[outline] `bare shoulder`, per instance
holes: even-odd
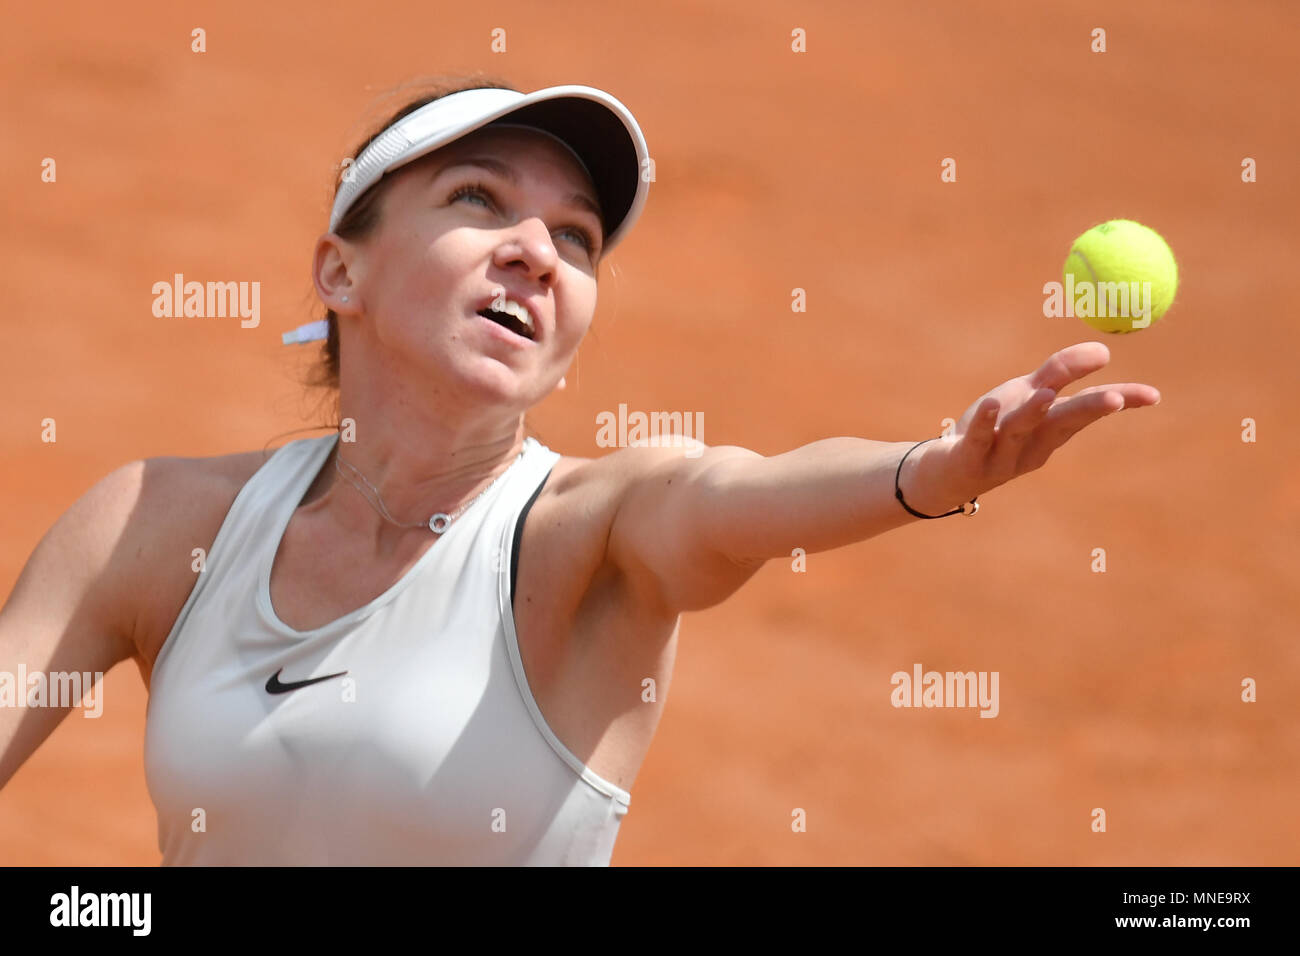
[[[689,465],[682,448],[641,446],[622,448],[596,459],[563,455],[556,464],[538,502],[538,509],[544,505],[581,516],[589,529],[604,529],[606,537],[620,504],[637,485],[648,480],[672,481],[675,475],[688,473]]]
[[[194,570],[195,548],[208,553],[233,502],[247,482],[275,451],[269,450],[204,457],[155,457],[134,462],[124,468],[123,491],[132,498],[132,517],[126,526],[121,552],[130,565],[122,569],[136,600],[134,643],[135,657],[147,686],[150,681],[154,660],[197,580]]]
[[[610,563],[609,539],[619,506],[630,484],[655,463],[666,449],[645,448],[624,448],[595,459],[564,455],[556,462],[525,523],[521,547],[525,566],[520,575],[523,602],[530,602],[528,564],[546,570],[547,604],[569,617],[577,613],[579,605],[591,598],[593,587],[597,588],[621,570]],[[563,567],[565,574],[552,577],[550,570]]]
[[[709,446],[687,438],[682,445],[664,444],[623,447],[599,458],[584,458],[565,456],[557,464],[551,481],[548,485],[571,492],[581,490],[584,495],[618,498],[637,486],[645,483],[690,478],[723,460],[738,457],[756,457],[756,453],[739,446]]]
[[[630,546],[628,539],[658,535],[660,522],[671,517],[666,502],[721,461],[737,457],[755,457],[755,452],[736,446],[705,446],[697,442],[693,445],[630,446],[597,458],[561,457],[537,503],[525,529],[525,554],[530,544],[548,558],[562,560],[581,582],[599,582],[603,576],[617,576],[636,603],[659,610],[666,617],[675,617],[675,609],[665,606],[656,580],[648,574],[640,558],[641,549]]]
[[[152,459],[129,462],[103,476],[65,510],[38,542],[0,610],[0,669],[10,673],[20,665],[39,672],[106,673],[128,657],[136,659],[147,685],[152,670],[144,655],[155,654],[168,610],[179,611],[195,583],[189,561],[177,560],[177,551],[205,538],[209,543],[243,480],[257,468],[261,453],[206,459]],[[0,788],[48,736],[71,708],[51,705],[28,713],[0,707]]]

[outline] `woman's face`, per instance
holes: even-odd
[[[451,402],[508,404],[514,411],[526,409],[549,394],[561,380],[593,318],[597,295],[596,273],[603,237],[595,191],[584,170],[564,147],[546,135],[527,129],[486,127],[392,173],[396,178],[382,198],[378,230],[360,244],[351,244],[347,273],[353,284],[350,301],[364,312],[357,334],[342,348],[345,363],[354,347],[370,350],[368,373],[396,374],[397,382],[413,381],[444,408]],[[524,307],[531,315],[531,338],[517,335],[478,313],[511,308],[509,301]]]

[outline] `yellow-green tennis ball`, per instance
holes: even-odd
[[[1173,302],[1178,282],[1177,264],[1169,246],[1157,232],[1132,220],[1113,220],[1092,228],[1075,240],[1064,265],[1065,293],[1077,316],[1102,332],[1126,333],[1143,329],[1162,317]]]

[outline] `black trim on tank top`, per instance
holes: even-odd
[[[529,511],[550,477],[551,471],[550,469],[544,477],[521,510],[517,519],[513,536],[511,565],[510,572],[510,600],[512,609],[516,588],[518,563],[521,539],[525,521]]]

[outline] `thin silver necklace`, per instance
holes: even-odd
[[[399,522],[392,517],[385,506],[378,490],[355,466],[342,460],[340,455],[335,454],[335,468],[337,473],[355,487],[377,511],[388,521],[400,527],[407,528],[425,527],[439,535],[445,532],[452,522],[491,490],[523,456],[525,450],[521,450],[514,462],[473,499],[451,514],[440,512],[433,514],[427,521],[410,524]],[[358,476],[374,494],[376,501],[371,501],[369,495],[350,477],[339,468],[340,464],[344,465]]]

